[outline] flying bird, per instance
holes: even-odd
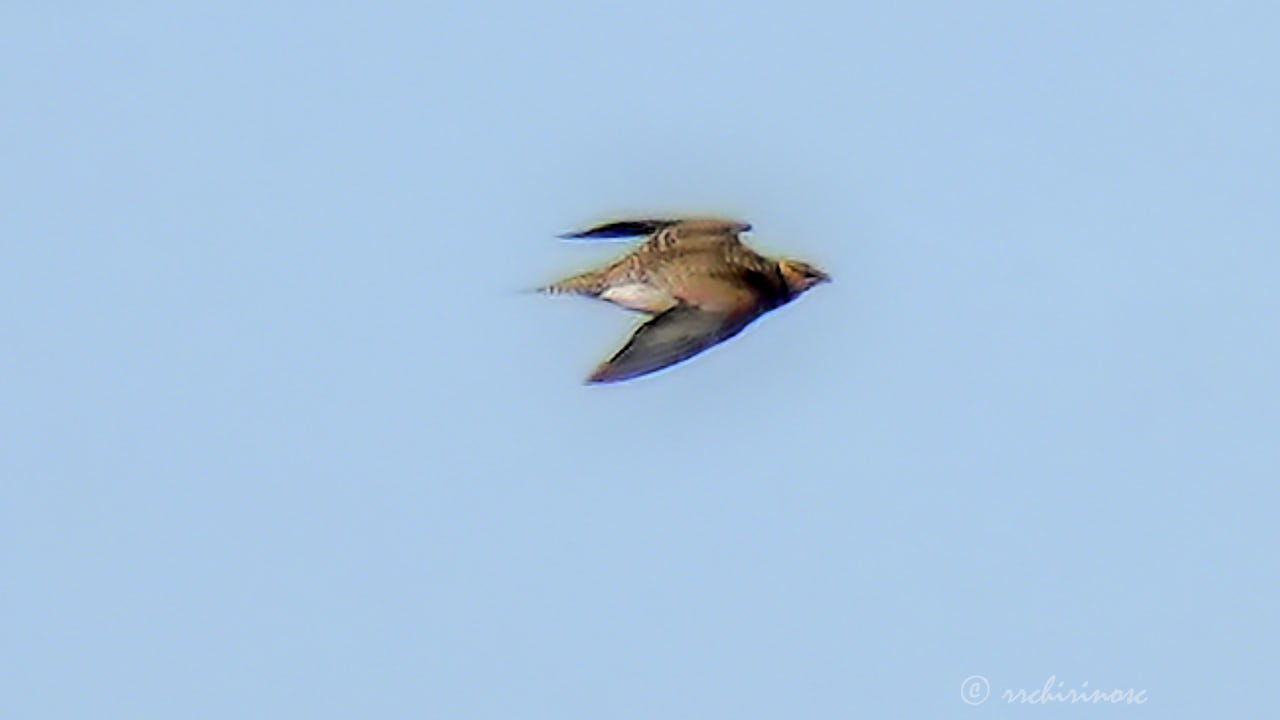
[[[720,219],[642,220],[612,222],[560,237],[593,240],[646,236],[646,240],[625,256],[602,268],[582,273],[540,288],[543,293],[576,294],[601,299],[651,316],[616,354],[597,368],[588,379],[588,383],[608,383],[632,379],[678,363],[732,337],[762,315],[793,300],[817,284],[831,281],[827,273],[799,260],[766,258],[742,243],[738,235],[752,229],[749,224]]]

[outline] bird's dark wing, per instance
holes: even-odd
[[[583,231],[566,233],[558,236],[567,239],[605,239],[626,238],[650,235],[677,222],[673,220],[646,219],[613,222],[599,225]]]
[[[757,316],[750,312],[711,312],[683,303],[653,318],[640,327],[621,350],[598,368],[587,381],[591,383],[603,383],[623,381],[650,373],[683,361],[735,335]]]
[[[651,236],[647,243],[652,246],[665,247],[694,242],[738,242],[738,234],[751,230],[750,224],[729,220],[707,218],[678,220],[666,219],[633,219],[602,224],[583,231],[567,233],[559,237],[567,239],[585,239],[590,240],[628,238],[642,236]]]

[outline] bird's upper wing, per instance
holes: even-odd
[[[595,226],[586,230],[566,233],[558,236],[567,239],[585,239],[589,240],[626,238],[651,235],[678,222],[674,220],[650,219],[634,219],[607,223]]]
[[[655,317],[637,329],[626,345],[592,374],[587,382],[600,383],[623,381],[653,372],[683,361],[735,335],[758,315],[749,309],[734,311],[716,311],[701,309],[687,303],[681,303]]]
[[[658,229],[646,242],[643,248],[656,251],[668,251],[676,248],[689,249],[700,247],[726,245],[736,245],[740,242],[739,233],[749,231],[752,227],[748,224],[734,221],[713,219],[698,219],[676,222]]]
[[[714,219],[689,219],[681,220],[659,219],[633,219],[602,224],[583,231],[564,234],[561,238],[578,239],[609,239],[650,236],[645,245],[660,248],[669,248],[678,244],[693,243],[738,242],[738,234],[752,229],[749,224],[730,220]]]

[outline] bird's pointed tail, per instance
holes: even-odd
[[[594,297],[599,295],[605,289],[602,274],[595,272],[585,272],[538,288],[539,292],[547,294],[576,294]]]

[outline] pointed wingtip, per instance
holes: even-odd
[[[614,384],[636,378],[637,374],[619,370],[618,366],[614,363],[610,361],[600,364],[584,381],[584,385],[601,385]]]
[[[615,381],[608,377],[609,366],[606,364],[598,368],[589,376],[583,382],[585,386],[605,384]]]
[[[563,233],[557,236],[562,239],[594,240],[599,239],[618,239],[649,235],[672,223],[672,220],[627,220],[599,225],[586,230]]]

